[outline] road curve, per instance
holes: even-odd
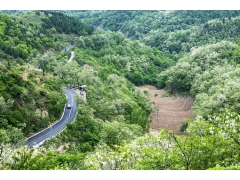
[[[40,145],[46,140],[51,138],[62,131],[62,130],[66,128],[66,124],[71,122],[75,119],[77,112],[77,106],[75,101],[74,100],[74,95],[76,95],[76,92],[70,89],[64,88],[64,90],[66,94],[68,100],[67,100],[65,108],[62,116],[61,119],[50,127],[45,129],[42,131],[32,136],[27,139],[27,145],[30,147],[38,146]],[[67,104],[71,104],[73,108],[69,109],[66,108]]]

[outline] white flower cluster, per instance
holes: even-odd
[[[234,139],[240,139],[238,138],[239,134],[238,134],[240,131],[240,116],[230,112],[226,112],[228,113],[223,114],[223,116],[214,116],[210,118],[209,117],[209,121],[216,125],[220,130],[219,130],[218,134],[225,138],[225,139],[229,139],[234,137]]]

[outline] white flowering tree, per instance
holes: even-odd
[[[240,146],[240,116],[238,113],[234,112],[227,111],[225,112],[226,113],[209,116],[209,118],[208,120],[220,129],[219,134],[223,136],[225,139],[229,139],[233,140],[236,144]]]
[[[93,170],[100,170],[98,169],[107,170],[118,170],[131,169],[135,169],[136,165],[136,162],[139,155],[131,148],[129,144],[125,144],[124,146],[115,146],[115,150],[111,149],[110,147],[105,144],[100,144],[93,153],[88,153],[86,157],[84,162],[84,166],[86,169]]]
[[[25,144],[24,136],[21,130],[22,129],[14,128],[16,127],[12,127],[8,129],[0,129],[0,166],[3,166],[3,164],[11,159],[11,156],[15,154],[16,150],[17,149]]]
[[[233,121],[227,122],[229,129],[223,125],[225,123],[220,123],[223,127],[219,126],[200,117],[197,117],[194,122],[189,122],[188,128],[183,136],[181,136],[174,134],[170,131],[161,130],[158,135],[147,134],[134,140],[129,144],[125,144],[111,148],[105,144],[99,145],[94,152],[87,154],[87,155],[84,161],[84,167],[87,169],[110,169],[114,170],[127,169],[157,170],[166,169],[195,169],[195,170],[225,168],[233,169],[238,167],[239,157],[239,142],[235,143],[237,135],[232,133],[234,125]],[[215,117],[213,119],[219,118]],[[230,136],[225,134],[230,134]]]

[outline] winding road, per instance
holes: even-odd
[[[70,49],[74,47],[74,45],[70,45],[68,46],[61,51],[62,52],[66,52],[70,50]]]
[[[43,142],[53,137],[57,134],[64,130],[66,128],[66,124],[71,122],[74,121],[75,118],[77,113],[77,106],[75,101],[74,100],[74,95],[76,95],[76,92],[70,89],[64,88],[64,90],[68,99],[62,116],[60,120],[51,126],[36,134],[32,136],[27,139],[27,145],[30,147],[36,147],[40,146]],[[72,108],[70,109],[67,108],[68,103],[69,104],[71,104]]]

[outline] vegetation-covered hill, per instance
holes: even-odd
[[[55,121],[61,117],[62,111],[65,104],[66,99],[62,90],[62,82],[57,78],[50,76],[43,76],[39,70],[35,69],[29,69],[25,66],[26,67],[6,67],[1,64],[0,78],[0,82],[1,90],[0,88],[1,106],[1,114],[0,118],[1,128],[6,129],[13,127],[20,128],[26,136],[27,134],[37,132],[46,127],[51,123]]]
[[[240,53],[239,52],[237,45],[230,42],[225,41],[211,45],[204,46],[194,50],[189,54],[180,59],[176,65],[159,74],[158,79],[158,84],[160,88],[164,87],[168,87],[172,92],[181,91],[186,91],[190,92],[194,99],[194,104],[193,108],[196,115],[201,115],[206,117],[207,115],[215,113],[222,113],[228,110],[239,112],[239,75],[239,59],[236,55]]]
[[[89,26],[78,21],[71,17],[62,14],[57,12],[50,14],[46,11],[34,11],[26,14],[16,15],[11,16],[4,14],[0,14],[0,58],[7,60],[11,64],[12,59],[18,58],[17,63],[24,64],[24,61],[28,63],[28,58],[31,56],[35,57],[38,52],[42,53],[46,50],[50,48],[54,49],[59,50],[59,44],[55,43],[58,39],[56,36],[56,32],[67,34],[86,35],[90,35],[93,31],[93,27]]]
[[[22,14],[31,12],[33,10],[0,10],[0,12],[1,12],[5,14]]]
[[[239,112],[239,46],[237,42],[239,11],[63,11],[70,16],[63,15],[58,11],[35,11],[12,15],[0,14],[0,50],[1,54],[0,77],[0,169],[118,169],[240,169]],[[184,93],[192,96],[194,103],[195,120],[186,122],[182,127],[183,135],[179,136],[169,131],[161,130],[157,136],[149,134],[149,115],[153,109],[153,105],[149,100],[144,92],[137,91],[133,85],[143,85],[151,84],[168,90],[173,93]],[[87,102],[77,97],[78,111],[76,120],[67,127],[61,134],[50,140],[37,150],[29,149],[21,143],[31,133],[41,130],[60,117],[66,100],[62,90],[63,84],[87,85]],[[70,51],[62,51],[70,42],[73,46],[74,58],[69,63]],[[82,66],[90,65],[92,69],[86,69]],[[81,22],[69,16],[81,18]],[[92,28],[90,24],[103,29]],[[179,60],[169,53],[176,54]],[[55,150],[62,147],[61,153]]]
[[[29,26],[36,27],[32,32],[33,34],[41,30],[44,38],[46,34],[53,42],[50,47],[42,44],[44,51],[36,47],[34,56],[32,51],[25,57],[15,57],[9,52],[1,49],[3,54],[2,61],[1,75],[1,109],[2,113],[1,118],[1,149],[1,169],[10,165],[12,170],[16,168],[16,164],[11,163],[11,156],[14,152],[16,148],[16,143],[20,141],[30,133],[33,133],[47,127],[50,123],[57,120],[61,115],[66,100],[62,90],[63,85],[69,83],[82,85],[87,83],[88,87],[87,104],[81,103],[81,109],[79,109],[79,115],[74,123],[69,126],[67,132],[63,134],[63,138],[59,142],[63,143],[68,141],[78,144],[77,150],[72,150],[76,153],[93,151],[96,144],[104,142],[111,146],[128,142],[148,132],[149,124],[148,116],[152,109],[152,103],[141,94],[133,89],[133,85],[124,77],[128,71],[127,67],[123,66],[119,69],[115,63],[105,63],[106,55],[120,56],[120,50],[128,49],[129,57],[126,52],[122,54],[124,58],[130,60],[129,55],[132,59],[132,64],[129,64],[129,68],[142,58],[148,61],[145,68],[150,70],[149,64],[155,66],[148,58],[148,55],[139,56],[138,53],[145,49],[136,41],[133,46],[131,41],[127,40],[122,36],[116,33],[110,33],[96,32],[91,36],[93,28],[86,29],[91,26],[84,25],[85,29],[83,34],[81,34],[83,29],[72,28],[63,30],[72,21],[72,25],[77,27],[83,24],[78,21],[57,12],[53,13],[38,11],[29,13],[11,16],[2,14],[3,36],[9,39],[12,43],[8,48],[13,48],[16,46],[15,37],[6,30],[10,29],[9,23],[22,27],[20,21],[27,29]],[[67,42],[74,43],[75,56],[73,62],[67,63],[69,56],[69,52],[60,52],[61,48],[56,48],[65,46]],[[168,64],[170,59],[166,57],[159,51],[155,50],[157,56],[152,58],[159,58],[159,62],[164,61]],[[94,71],[85,70],[81,67],[85,62],[93,66]],[[26,38],[22,38],[21,42],[26,48],[31,47]],[[51,21],[62,21],[57,25],[53,23],[50,29]],[[154,81],[158,70],[156,65],[153,79]],[[19,36],[27,35],[25,31],[20,31]],[[34,44],[38,41],[32,37],[31,42]],[[135,68],[140,71],[141,63]],[[16,66],[19,58],[23,61]],[[148,51],[153,52],[152,48],[147,48]],[[57,19],[51,19],[54,15]],[[1,43],[5,46],[5,40]],[[56,30],[59,26],[61,30]],[[63,23],[67,20],[68,24]],[[5,57],[11,57],[7,60]],[[134,50],[131,49],[135,46]]]
[[[86,63],[95,67],[101,66],[100,71],[100,77],[105,79],[107,74],[114,73],[125,77],[129,80],[136,85],[151,84],[156,86],[156,77],[157,73],[176,63],[173,59],[155,48],[148,47],[143,44],[136,41],[132,41],[125,38],[122,34],[113,32],[106,32],[96,31],[96,33],[89,37],[83,37],[79,38],[79,42],[74,49],[76,56],[76,61],[81,65],[86,64]]]
[[[236,37],[240,32],[239,26],[240,20],[240,11],[233,11],[229,10],[225,11],[216,10],[206,11],[181,10],[171,11],[131,11],[127,10],[121,11],[115,11],[62,11],[65,13],[97,27],[103,28],[104,30],[119,31],[128,37],[133,39],[137,39],[144,43],[153,47],[156,47],[163,52],[175,54],[189,52],[192,47],[197,47],[208,44],[213,44],[225,40],[236,41]]]

